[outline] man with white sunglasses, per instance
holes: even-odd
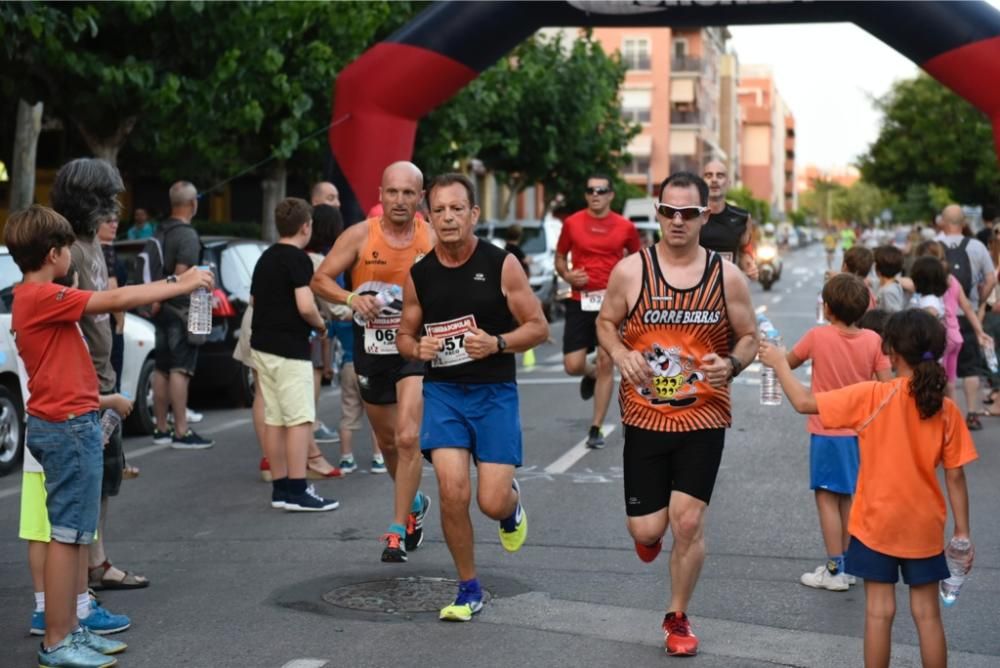
[[[639,250],[640,240],[634,223],[610,210],[615,195],[611,179],[604,175],[593,175],[587,179],[585,191],[587,208],[573,214],[565,220],[556,250],[555,267],[558,274],[573,287],[571,295],[565,302],[565,319],[563,349],[565,371],[572,376],[581,376],[580,395],[583,400],[594,399],[592,419],[586,442],[589,448],[604,448],[605,442],[601,429],[609,406],[614,383],[612,362],[606,351],[597,347],[596,322],[611,270],[624,256]],[[589,363],[586,356],[597,348],[596,364]]]

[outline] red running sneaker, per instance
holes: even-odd
[[[652,545],[644,545],[635,540],[635,550],[640,560],[646,563],[652,562],[659,554],[661,552],[663,543],[662,538]]]
[[[664,643],[666,653],[671,656],[693,656],[697,654],[698,646],[698,639],[692,631],[689,620],[684,612],[669,612],[664,618],[662,625],[664,633]]]

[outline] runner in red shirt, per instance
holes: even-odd
[[[556,272],[573,287],[570,298],[566,300],[563,350],[565,371],[572,376],[583,376],[580,386],[581,399],[587,400],[594,397],[593,418],[587,439],[587,447],[603,448],[605,444],[601,428],[608,409],[613,388],[613,362],[606,352],[597,346],[596,321],[611,270],[627,254],[637,252],[640,247],[638,232],[632,222],[610,210],[614,195],[612,180],[602,174],[589,177],[585,189],[588,207],[571,215],[565,220],[557,247],[555,263]],[[596,364],[587,363],[587,355],[597,348]]]

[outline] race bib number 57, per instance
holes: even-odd
[[[477,328],[474,315],[467,315],[447,321],[435,323],[425,323],[425,330],[427,335],[442,340],[442,348],[431,363],[433,367],[445,367],[463,364],[473,360],[465,349],[465,336],[473,332]]]

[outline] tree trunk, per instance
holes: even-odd
[[[19,99],[16,122],[11,179],[12,177],[9,211],[14,212],[24,209],[31,205],[34,201],[37,143],[41,128],[43,102],[32,105]]]
[[[278,239],[274,214],[277,204],[286,197],[287,168],[284,160],[277,160],[272,169],[261,181],[261,185],[263,194],[261,234],[263,240],[273,243]]]
[[[133,116],[123,119],[112,135],[108,137],[99,137],[78,121],[74,123],[94,157],[105,160],[113,165],[117,165],[117,156],[135,125],[138,117]]]

